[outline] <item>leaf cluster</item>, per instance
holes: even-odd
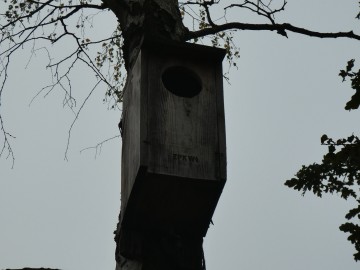
[[[349,210],[345,217],[349,222],[343,224],[338,228],[342,231],[349,234],[347,239],[354,245],[356,252],[354,255],[355,262],[360,260],[360,183],[360,142],[359,137],[353,134],[346,138],[334,140],[325,134],[321,138],[321,144],[328,146],[328,151],[323,157],[321,164],[314,163],[307,166],[303,166],[292,179],[286,181],[285,185],[296,190],[301,191],[303,196],[307,191],[311,191],[316,195],[320,197],[325,193],[337,193],[342,198],[346,200],[350,198],[354,199],[357,204],[357,206]],[[344,83],[348,78],[351,83],[351,88],[356,92],[345,105],[345,110],[354,110],[359,108],[360,104],[360,69],[354,72],[355,59],[352,59],[347,62],[345,69],[340,70],[339,75]],[[360,13],[358,13],[355,19],[360,19]]]
[[[355,199],[358,205],[346,214],[345,218],[352,221],[344,223],[340,226],[340,230],[350,234],[348,240],[355,245],[356,252],[353,257],[356,261],[360,260],[360,229],[359,225],[360,219],[360,196],[359,192],[360,182],[360,141],[359,137],[352,135],[346,138],[335,140],[324,134],[321,138],[321,144],[327,146],[327,152],[323,157],[321,164],[315,163],[307,166],[303,166],[292,179],[286,181],[284,185],[299,191],[304,195],[309,190],[319,197],[321,197],[325,194],[337,194],[342,198],[346,200],[350,198]]]
[[[95,60],[96,65],[100,70],[107,66],[108,73],[108,77],[111,83],[111,87],[108,87],[105,97],[103,100],[105,102],[110,98],[112,98],[114,102],[111,104],[111,108],[115,108],[116,104],[121,103],[123,98],[123,88],[125,83],[126,77],[126,73],[124,68],[125,64],[121,48],[123,45],[123,40],[121,32],[119,24],[117,28],[113,33],[109,40],[105,41],[101,44],[102,49],[98,51]]]
[[[195,2],[188,2],[180,4],[179,8],[183,18],[188,17],[192,22],[192,31],[202,30],[210,28],[216,24],[212,19],[210,10],[211,6],[215,5],[219,3],[219,1],[202,1],[198,0]],[[219,31],[212,35],[201,37],[192,38],[192,42],[197,43],[208,43],[208,45],[212,45],[214,47],[220,47],[226,49],[226,59],[230,67],[237,67],[237,61],[240,57],[240,50],[238,46],[234,43],[233,38],[233,31]]]
[[[351,83],[351,88],[355,90],[355,93],[351,98],[346,104],[345,109],[350,111],[351,110],[358,109],[360,104],[360,69],[357,71],[353,71],[355,60],[356,59],[352,59],[350,60],[349,60],[345,69],[344,70],[340,70],[339,76],[341,76],[343,81],[344,81],[348,78],[350,79]]]
[[[324,134],[321,138],[322,145],[328,145],[328,152],[323,156],[322,163],[320,164],[315,163],[308,166],[304,166],[297,172],[296,177],[286,181],[285,184],[289,187],[302,192],[303,196],[307,191],[311,191],[316,195],[320,197],[325,193],[339,193],[342,198],[347,199],[350,197],[357,198],[357,190],[353,188],[356,185],[360,185],[360,139],[356,136],[352,135],[345,139],[339,139],[335,141]]]

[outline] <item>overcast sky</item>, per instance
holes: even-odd
[[[339,231],[338,227],[345,221],[344,215],[355,202],[345,202],[337,196],[326,196],[320,200],[310,193],[304,197],[283,185],[284,181],[292,177],[302,165],[320,161],[327,148],[320,145],[320,136],[325,133],[336,138],[360,133],[358,112],[347,112],[342,108],[353,93],[348,84],[344,84],[337,75],[349,59],[358,57],[360,42],[348,40],[322,40],[288,33],[288,39],[274,33],[260,32],[237,32],[234,41],[240,48],[239,68],[230,70],[230,84],[224,83],[228,162],[228,179],[204,244],[207,270],[232,269],[260,270],[264,269],[291,270],[317,270],[360,269],[353,259],[354,248],[346,239],[347,235]],[[79,151],[118,134],[117,124],[120,116],[120,111],[109,110],[102,101],[105,89],[100,88],[95,91],[73,128],[67,163],[64,159],[68,131],[74,117],[71,111],[63,107],[63,94],[60,89],[43,98],[42,94],[29,106],[31,100],[40,88],[50,82],[49,73],[44,68],[47,56],[40,50],[26,68],[29,50],[23,50],[14,59],[11,68],[12,76],[3,95],[1,112],[7,128],[17,138],[11,142],[16,158],[13,170],[10,159],[0,158],[0,268],[49,267],[71,270],[115,269],[113,235],[120,206],[120,183],[121,139],[113,140],[103,145],[100,153],[93,150]],[[358,1],[317,0],[289,1],[285,13],[278,17],[280,22],[289,22],[295,25],[321,31],[347,31],[353,29],[360,34],[359,21],[354,19],[358,11]],[[78,100],[77,109],[95,82],[95,76],[80,66],[73,77],[73,90]],[[94,21],[94,25],[101,25],[97,30],[112,28],[116,21],[112,16]],[[239,20],[247,21],[245,14]]]

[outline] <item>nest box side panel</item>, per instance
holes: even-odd
[[[150,142],[149,153],[149,172],[180,177],[196,179],[217,180],[219,173],[219,164],[217,156],[219,152],[218,130],[217,99],[216,67],[213,62],[192,60],[191,57],[186,58],[169,55],[164,55],[158,54],[149,54],[148,65],[148,128],[148,137]],[[184,97],[173,93],[166,88],[162,76],[167,69],[173,67],[182,67],[194,73],[201,82],[201,92],[192,97]]]
[[[216,66],[215,79],[216,89],[217,111],[218,143],[218,147],[217,160],[219,168],[217,177],[222,180],[226,182],[227,176],[227,164],[226,141],[226,137],[225,114],[224,104],[223,83],[223,74],[222,65],[220,64]]]
[[[123,110],[123,132],[122,139],[123,143],[122,150],[121,184],[122,204],[122,209],[125,209],[128,200],[136,178],[140,169],[140,144],[141,128],[140,124],[141,110],[141,90],[142,68],[142,58],[140,53],[131,71],[128,75],[128,82],[124,91]]]

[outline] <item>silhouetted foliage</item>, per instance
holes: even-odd
[[[349,234],[348,239],[354,246],[356,251],[353,258],[357,261],[360,260],[360,179],[360,140],[358,136],[352,135],[348,137],[335,140],[325,134],[321,136],[321,144],[328,146],[328,152],[324,155],[321,164],[315,163],[301,168],[292,179],[286,181],[284,185],[299,191],[304,195],[307,191],[311,191],[316,195],[320,197],[324,194],[328,193],[333,194],[335,193],[345,200],[352,199],[357,206],[349,210],[345,217],[349,222],[344,223],[339,227],[341,231]],[[356,92],[347,103],[345,107],[346,110],[353,110],[358,108],[360,104],[360,70],[353,73],[354,64],[355,60],[351,59],[347,64],[345,69],[340,71],[339,75],[344,81],[350,77],[351,86]]]
[[[341,70],[339,74],[343,79],[344,82],[347,78],[350,78],[351,82],[351,86],[355,91],[355,93],[347,103],[345,107],[346,110],[351,110],[356,109],[359,107],[360,103],[360,69],[356,72],[353,71],[354,65],[355,60],[353,59],[349,61],[348,62],[345,70]]]

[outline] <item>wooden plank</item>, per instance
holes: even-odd
[[[215,66],[216,70],[214,78],[215,78],[216,92],[217,119],[218,145],[218,151],[217,155],[219,167],[219,171],[217,175],[218,178],[226,182],[227,176],[227,166],[226,143],[226,139],[225,116],[224,100],[223,87],[223,77],[222,64]]]
[[[122,151],[122,166],[121,170],[122,174],[121,189],[122,209],[125,209],[127,201],[130,195],[134,183],[140,167],[140,111],[141,79],[141,52],[132,70],[129,74],[129,78],[124,93],[123,110],[123,134],[122,138],[123,142]]]
[[[217,52],[214,58],[208,57],[203,53],[201,57],[168,48],[165,53],[144,46],[138,57],[133,69],[129,74],[129,80],[124,97],[124,123],[122,169],[122,210],[123,218],[121,225],[127,230],[174,230],[205,235],[212,216],[226,180],[226,162],[225,127],[223,98],[221,61]],[[201,90],[197,95],[184,97],[178,92],[169,91],[165,86],[162,80],[162,76],[165,70],[173,66],[185,68],[195,74],[201,82]]]
[[[217,141],[216,90],[213,85],[214,81],[207,78],[215,78],[214,69],[207,67],[206,63],[199,63],[190,61],[186,58],[179,59],[153,54],[150,59],[151,67],[148,72],[149,89],[148,96],[148,107],[149,111],[148,116],[148,134],[151,145],[149,149],[149,172],[172,175],[197,179],[203,179],[216,180],[216,158],[215,154],[218,146]],[[197,96],[191,98],[187,98],[176,96],[165,88],[161,80],[161,76],[165,69],[172,66],[186,66],[193,70],[201,79],[203,85],[202,90]]]

